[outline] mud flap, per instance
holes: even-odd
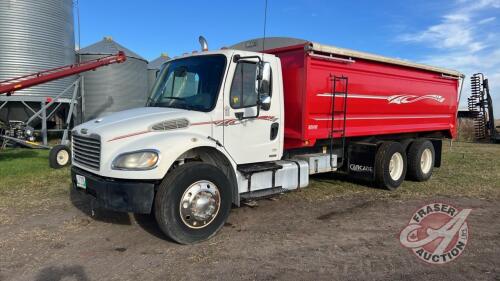
[[[348,147],[348,165],[347,169],[348,173],[351,177],[356,178],[367,180],[374,180],[375,162],[375,157],[377,150],[377,145],[370,143],[350,143]]]
[[[440,168],[439,167],[441,166],[442,154],[442,140],[431,140],[432,145],[433,144],[435,152],[435,156],[434,167]]]

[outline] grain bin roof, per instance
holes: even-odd
[[[112,55],[118,53],[119,51],[123,51],[127,57],[134,58],[146,61],[145,59],[136,53],[121,45],[115,41],[110,37],[104,37],[102,40],[79,50],[77,54],[87,55],[85,54],[98,55]]]
[[[270,37],[265,39],[264,49],[268,50],[292,46],[299,45],[304,45],[307,51],[317,52],[343,56],[362,59],[403,66],[431,71],[449,75],[462,77],[464,75],[459,72],[454,70],[417,63],[412,62],[405,60],[387,57],[353,50],[320,44],[318,43],[300,39],[284,37]],[[261,38],[240,42],[230,47],[234,49],[261,52],[263,47],[263,40]]]
[[[148,63],[148,69],[160,69],[161,65],[170,59],[170,58],[166,53],[162,53],[159,57],[153,60]]]

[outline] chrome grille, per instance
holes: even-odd
[[[100,161],[101,143],[99,137],[85,137],[78,135],[72,135],[72,142],[73,160],[74,162],[95,170],[100,170]]]

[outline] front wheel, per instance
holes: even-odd
[[[229,181],[223,172],[215,166],[204,163],[197,162],[185,164],[177,168],[162,181],[157,192],[155,200],[155,216],[158,224],[162,231],[169,237],[175,241],[182,244],[193,244],[207,239],[213,236],[224,224],[229,214],[231,206],[232,190]]]

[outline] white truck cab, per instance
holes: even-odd
[[[281,160],[283,156],[284,118],[283,85],[280,60],[273,55],[226,49],[215,51],[205,51],[183,56],[166,62],[159,73],[156,83],[145,107],[128,110],[86,122],[74,128],[72,132],[72,177],[75,188],[93,196],[102,207],[118,211],[141,213],[154,213],[160,228],[171,238],[180,243],[193,243],[209,238],[221,228],[228,216],[232,204],[240,205],[240,200],[256,198],[308,186],[309,165],[305,159]]]

